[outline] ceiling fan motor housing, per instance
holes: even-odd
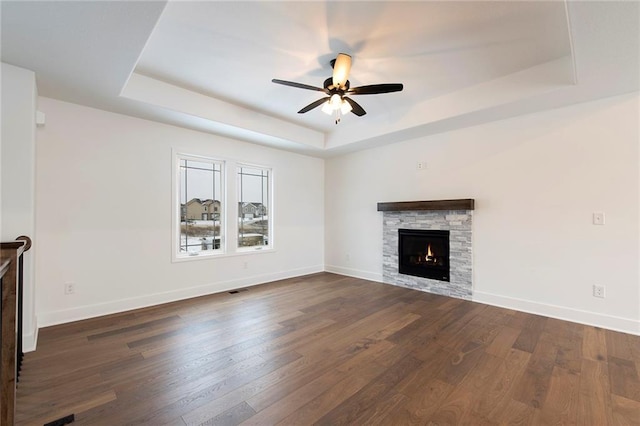
[[[340,90],[335,93],[339,93],[340,95],[344,95],[345,92],[349,89],[350,85],[350,84],[349,80],[346,81],[343,89],[333,86],[333,80],[331,76],[324,81],[323,87],[328,90],[329,90],[332,95],[334,90]]]

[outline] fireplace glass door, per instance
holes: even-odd
[[[402,274],[416,276],[444,281],[450,281],[450,266],[449,257],[450,253],[449,240],[449,230],[435,230],[399,229],[399,272]]]

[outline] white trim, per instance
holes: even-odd
[[[238,244],[239,232],[239,228],[238,224],[241,217],[238,211],[235,223],[236,245],[234,250],[236,253],[247,252],[251,253],[263,250],[274,250],[275,246],[274,229],[273,219],[275,215],[273,210],[274,200],[274,170],[272,166],[260,165],[253,163],[248,163],[237,161],[235,165],[236,185],[236,210],[238,210],[239,205],[243,202],[240,198],[239,192],[241,187],[240,182],[240,171],[243,167],[264,170],[268,170],[268,194],[267,198],[268,236],[268,245],[264,246],[258,246],[240,247]]]
[[[266,246],[254,246],[238,247],[237,250],[232,254],[235,255],[251,254],[253,253],[274,252],[275,250],[268,245]]]
[[[257,254],[275,253],[278,250],[267,248],[261,250],[248,248],[249,250],[221,253],[212,254],[197,256],[191,256],[179,257],[174,260],[174,263],[177,263],[185,261],[210,260],[225,258],[248,255]]]
[[[45,312],[38,315],[38,321],[41,327],[49,326],[122,312],[134,309],[142,308],[211,294],[218,293],[249,286],[321,272],[325,271],[322,265],[303,268],[269,274],[257,275],[239,279],[207,284],[183,289],[109,302],[56,311]]]
[[[558,319],[622,332],[640,336],[640,320],[619,317],[565,307],[503,296],[474,290],[471,301],[544,316]],[[325,271],[342,275],[378,282],[384,282],[383,274],[331,265],[325,265]]]
[[[36,350],[39,328],[37,324],[37,317],[34,320],[34,328],[31,333],[27,334],[23,334],[23,352],[31,352]]]
[[[382,273],[375,273],[367,271],[331,265],[325,265],[325,271],[342,275],[378,282],[383,282],[383,277]]]
[[[575,45],[572,30],[571,18],[568,4],[568,0],[564,0],[564,6],[565,18],[567,26],[567,32],[570,47],[571,71],[572,85],[577,85],[578,83],[577,67],[576,60]]]
[[[640,335],[640,321],[629,318],[625,318],[580,310],[571,308],[514,298],[488,293],[478,291],[474,291],[472,301],[500,307],[549,317],[594,326],[636,335]]]
[[[173,291],[126,299],[122,299],[118,301],[91,305],[70,309],[43,313],[38,315],[34,332],[23,336],[24,352],[36,350],[39,326],[44,327],[112,314],[206,295],[228,291],[239,288],[322,272],[328,272],[383,283],[383,274],[331,265],[319,266],[310,267],[270,274],[259,275]],[[599,314],[560,306],[545,304],[476,291],[471,301],[500,307],[604,328],[636,335],[640,335],[640,321],[631,319]]]
[[[215,258],[226,253],[227,248],[226,243],[227,218],[226,214],[227,194],[226,186],[227,160],[220,158],[186,153],[181,150],[174,147],[172,151],[172,232],[171,257],[172,263]],[[180,185],[180,160],[198,161],[220,165],[220,185],[221,191],[219,200],[221,205],[220,218],[220,249],[201,252],[197,255],[193,256],[180,254],[177,250],[179,243],[180,226],[181,222],[181,205],[179,183]],[[187,199],[184,204],[186,210]]]

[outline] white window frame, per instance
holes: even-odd
[[[222,256],[226,253],[226,243],[228,230],[226,213],[227,200],[227,188],[226,184],[227,162],[220,158],[190,154],[185,153],[181,151],[173,150],[172,153],[173,164],[172,194],[172,261],[177,262],[207,259]],[[220,185],[221,191],[220,198],[221,208],[219,213],[220,217],[220,248],[192,254],[184,253],[180,252],[180,236],[181,214],[180,186],[181,182],[180,167],[181,160],[195,161],[219,164],[221,169],[220,174]]]
[[[272,251],[275,251],[274,224],[274,172],[272,167],[264,165],[240,162],[237,162],[235,170],[236,180],[236,207],[235,234],[236,245],[235,249],[238,254]],[[268,244],[259,246],[243,247],[239,246],[239,231],[238,227],[240,216],[239,210],[241,185],[240,182],[240,169],[244,167],[267,170],[269,178],[268,187],[267,205],[268,229]]]

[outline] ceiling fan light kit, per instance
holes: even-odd
[[[352,110],[351,105],[337,94],[333,94],[328,101],[325,101],[322,105],[321,111],[329,115],[334,115],[334,113],[336,117],[335,120],[337,125],[340,121],[340,115],[346,114]]]
[[[333,68],[333,72],[332,76],[324,81],[323,88],[308,85],[300,83],[276,79],[271,80],[274,83],[309,90],[324,92],[328,96],[320,99],[302,108],[298,113],[302,114],[322,105],[322,111],[330,115],[335,115],[335,123],[338,124],[341,116],[350,112],[358,116],[362,116],[367,113],[358,103],[346,95],[353,95],[378,94],[396,92],[403,90],[403,84],[399,83],[370,85],[350,88],[350,83],[348,79],[351,66],[351,56],[344,53],[339,53],[335,60],[330,61]]]
[[[347,81],[351,66],[351,56],[343,53],[339,53],[337,57],[333,66],[333,74],[332,78],[333,86],[344,90]]]

